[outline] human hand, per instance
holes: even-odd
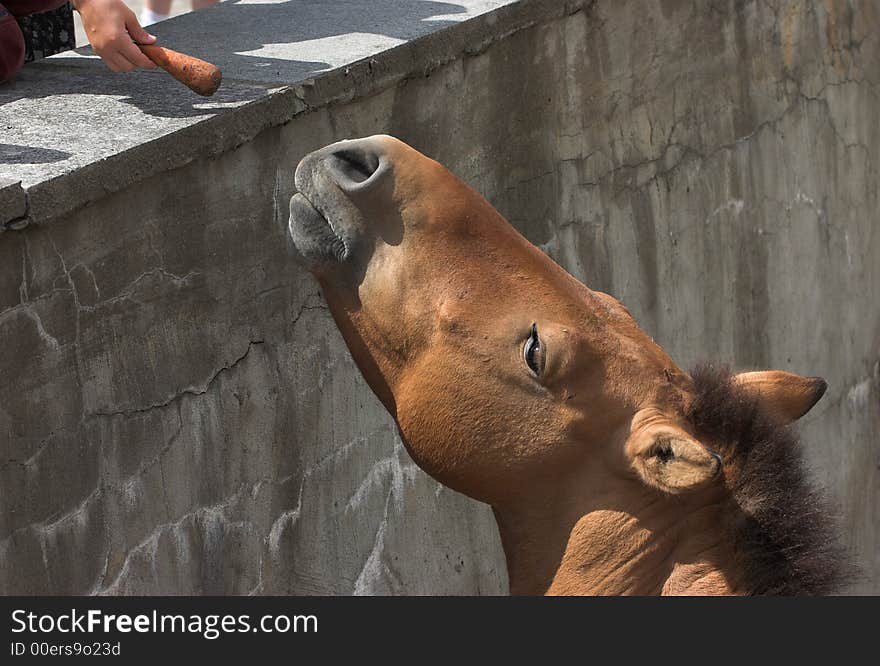
[[[155,69],[155,64],[141,52],[135,43],[152,44],[156,41],[156,37],[146,32],[140,25],[135,15],[122,0],[70,0],[73,7],[80,13],[86,34],[93,49],[113,72],[127,72],[138,68]]]

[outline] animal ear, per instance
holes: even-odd
[[[721,456],[707,448],[687,433],[675,426],[659,424],[636,433],[627,444],[627,452],[633,467],[645,483],[669,493],[681,493],[696,489],[707,485],[717,477],[722,467]]]
[[[735,380],[748,392],[756,396],[770,415],[784,424],[788,424],[802,417],[815,405],[825,392],[828,384],[820,377],[805,377],[782,371],[771,370],[769,371],[747,372],[735,375]]]

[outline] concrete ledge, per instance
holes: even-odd
[[[7,228],[14,229],[21,224],[26,224],[27,202],[27,196],[19,181],[0,177],[0,231]]]
[[[13,83],[0,87],[0,126],[8,127],[0,153],[0,178],[19,181],[30,200],[23,223],[39,223],[64,214],[161,171],[177,168],[195,159],[220,154],[253,138],[267,127],[285,123],[297,115],[331,103],[375,93],[411,76],[428,76],[433,69],[463,54],[480,52],[494,42],[550,16],[577,11],[589,2],[544,0],[460,0],[456,3],[388,0],[358,0],[344,3],[243,1],[226,3],[153,26],[161,44],[214,62],[224,71],[224,83],[212,98],[199,98],[162,72],[139,72],[122,76],[108,71],[87,46],[25,67]],[[22,214],[11,215],[4,210],[2,223]]]

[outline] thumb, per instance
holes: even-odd
[[[136,17],[133,15],[126,21],[125,26],[130,36],[136,43],[143,44],[152,44],[156,42],[157,38],[146,31],[139,23]]]

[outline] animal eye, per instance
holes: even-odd
[[[523,350],[523,356],[526,364],[529,368],[536,376],[540,376],[544,368],[545,354],[544,346],[539,337],[536,324],[532,324],[529,337],[526,341]]]

